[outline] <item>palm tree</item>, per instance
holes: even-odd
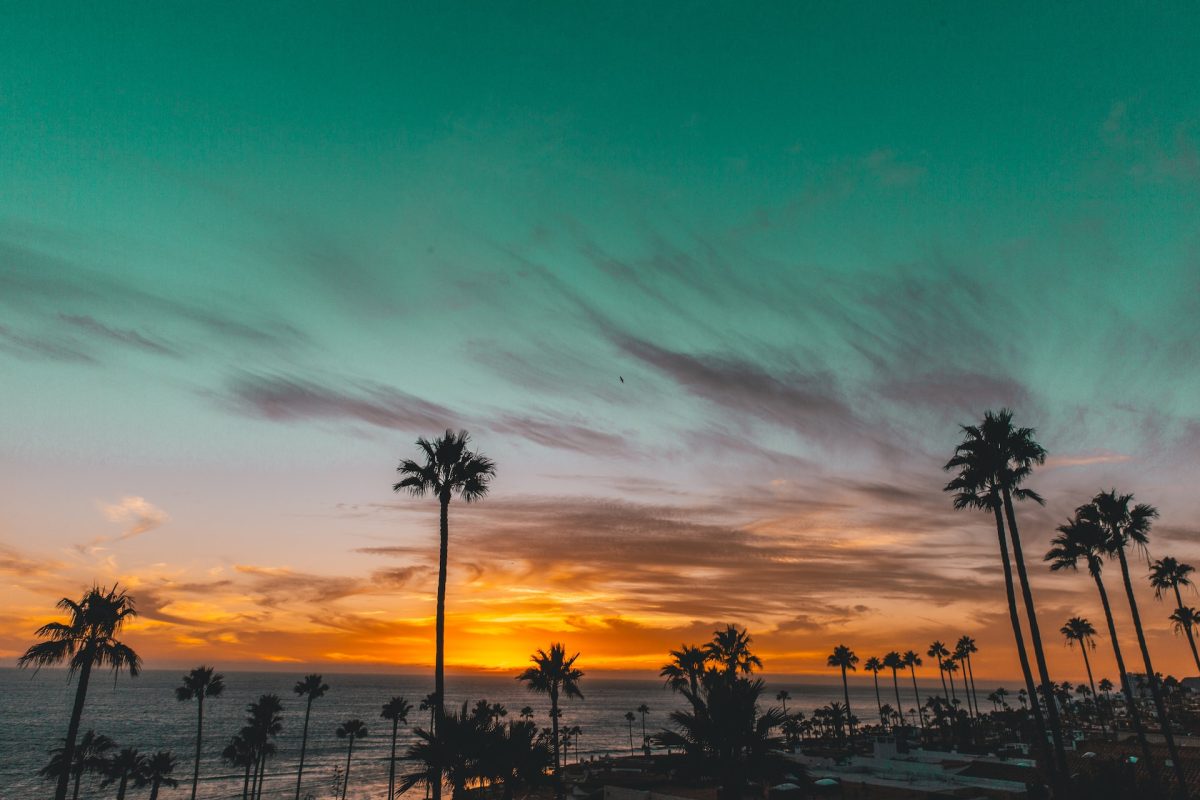
[[[649,713],[650,709],[647,704],[642,703],[636,710],[641,716],[643,736],[643,746],[646,747],[648,740],[646,732],[646,715]]]
[[[146,758],[141,769],[135,780],[135,784],[139,789],[148,785],[152,788],[148,800],[157,800],[160,787],[165,786],[172,788],[178,787],[178,781],[171,777],[176,765],[176,757],[169,751],[158,751]]]
[[[850,735],[854,734],[852,716],[848,692],[847,670],[856,671],[856,665],[859,661],[859,657],[846,645],[837,645],[827,659],[827,666],[840,669],[843,683],[844,696],[847,713],[847,721]]]
[[[962,635],[956,644],[955,657],[966,666],[963,677],[964,683],[964,691],[968,696],[969,700],[968,705],[974,702],[974,714],[978,717],[979,711],[978,701],[973,676],[973,670],[971,660],[971,655],[978,652],[978,648],[974,639],[967,635]]]
[[[330,687],[323,682],[323,676],[319,674],[309,674],[295,684],[293,690],[298,696],[306,698],[306,708],[304,720],[296,788],[295,800],[300,800],[300,796],[307,742],[307,736],[312,704],[317,699],[323,696],[328,692]]]
[[[116,676],[123,668],[133,677],[138,676],[142,660],[133,650],[116,638],[127,620],[136,615],[133,599],[115,585],[112,589],[92,588],[77,602],[65,597],[56,605],[70,616],[69,622],[50,622],[38,629],[35,635],[46,640],[30,647],[18,660],[18,665],[23,668],[34,665],[35,671],[44,666],[67,663],[69,676],[78,676],[73,707],[63,747],[63,762],[70,765],[74,760],[74,752],[91,673],[94,666],[109,666]],[[54,800],[66,800],[70,772],[65,770],[58,777]]]
[[[1096,647],[1094,639],[1096,632],[1093,625],[1086,618],[1072,617],[1064,624],[1060,630],[1064,637],[1068,646],[1072,647],[1078,642],[1085,664],[1085,668],[1092,694],[1096,696],[1096,688],[1087,651]],[[1102,733],[1106,733],[1102,715],[1100,721]]]
[[[635,713],[631,711],[625,713],[625,718],[628,724],[629,734],[629,739],[631,754],[632,755],[636,752],[633,741],[633,725],[636,719]]]
[[[1155,598],[1161,599],[1164,590],[1171,589],[1175,593],[1177,610],[1184,608],[1180,587],[1193,585],[1189,576],[1194,572],[1194,567],[1170,557],[1165,557],[1152,563],[1150,567],[1150,583],[1155,589]],[[1176,622],[1176,630],[1185,633],[1198,670],[1200,670],[1200,659],[1191,624],[1179,625],[1179,621],[1173,613],[1171,619]]]
[[[696,646],[683,644],[680,649],[670,651],[671,661],[662,667],[660,671],[660,676],[666,678],[666,685],[670,686],[672,690],[677,692],[689,687],[692,698],[699,695],[699,681],[705,670],[707,657],[704,650]]]
[[[528,721],[534,719],[534,709],[530,706],[523,706],[519,713],[522,721]]]
[[[1113,489],[1097,494],[1087,508],[1104,534],[1104,547],[1109,557],[1116,557],[1121,567],[1122,577],[1152,696],[1176,777],[1179,792],[1185,795],[1187,784],[1183,764],[1178,751],[1163,698],[1158,677],[1154,670],[1141,622],[1130,574],[1125,548],[1132,545],[1145,552],[1153,519],[1159,515],[1157,509],[1147,504],[1138,504],[1130,508],[1133,494],[1120,495]]]
[[[790,694],[786,689],[782,689],[776,693],[776,700],[781,702],[784,715],[787,716],[786,701],[792,698]]]
[[[422,699],[419,705],[419,710],[430,712],[430,732],[434,729],[435,722],[434,718],[438,705],[436,693],[431,692]]]
[[[1078,561],[1084,561],[1098,591],[1105,617],[1131,724],[1139,741],[1143,759],[1147,765],[1152,782],[1157,786],[1158,774],[1148,742],[1121,649],[1109,600],[1102,576],[1103,563],[1102,557],[1105,553],[1105,535],[1097,523],[1092,512],[1080,508],[1072,519],[1056,528],[1057,532],[1044,559],[1049,562],[1051,571],[1078,570]],[[1114,731],[1117,723],[1114,716]]]
[[[949,656],[949,652],[945,645],[939,640],[935,640],[928,648],[926,655],[935,660],[938,665],[939,671],[939,676],[943,685],[943,696],[948,704],[950,698],[950,694],[947,685],[945,675],[945,659]]]
[[[407,723],[409,713],[413,710],[411,705],[403,696],[395,696],[382,706],[381,717],[393,722],[389,763],[389,786],[387,800],[394,800],[395,794],[395,768],[398,727],[399,723]]]
[[[248,800],[250,775],[251,768],[256,762],[256,755],[254,747],[246,737],[240,733],[233,736],[222,752],[221,756],[224,761],[231,766],[244,768],[244,777],[242,793],[242,800]]]
[[[72,800],[78,799],[81,775],[86,772],[103,772],[107,753],[116,747],[115,742],[106,736],[97,734],[89,728],[80,739],[74,752],[74,758],[68,767],[64,757],[65,747],[55,748],[47,765],[37,773],[42,777],[57,781],[62,771],[67,769],[72,781]]]
[[[129,782],[137,777],[144,769],[146,758],[133,748],[124,748],[106,762],[105,777],[101,784],[101,789],[116,783],[118,787],[117,800],[124,800]]]
[[[247,706],[246,726],[242,729],[242,736],[254,747],[255,757],[255,766],[253,774],[252,797],[256,799],[261,797],[265,775],[266,761],[277,752],[272,740],[282,731],[282,702],[276,694],[265,694]]]
[[[416,443],[424,454],[424,463],[405,458],[396,469],[403,479],[393,485],[393,492],[406,491],[415,497],[431,495],[437,498],[440,508],[440,538],[439,571],[436,617],[435,682],[435,725],[444,703],[445,598],[447,577],[448,541],[448,510],[451,499],[456,495],[468,503],[480,500],[488,494],[490,482],[495,474],[495,464],[489,458],[468,448],[470,437],[466,431],[455,432],[448,429],[443,436],[431,442],[421,436]],[[434,800],[440,800],[440,784],[435,784],[432,789]]]
[[[1180,606],[1173,612],[1169,618],[1173,623],[1173,628],[1177,633],[1186,633],[1189,643],[1192,647],[1194,658],[1196,654],[1196,647],[1193,632],[1197,624],[1200,624],[1200,611],[1192,607]]]
[[[1036,697],[1038,685],[1034,680],[1021,627],[1005,527],[1005,516],[1013,545],[1013,559],[1016,563],[1033,644],[1043,688],[1050,685],[1033,602],[1012,509],[1012,497],[1043,502],[1037,493],[1019,485],[1031,472],[1034,464],[1044,463],[1045,451],[1033,439],[1034,430],[1028,428],[1014,429],[1011,423],[1012,413],[1004,408],[998,413],[987,411],[980,426],[960,426],[965,437],[943,469],[959,471],[944,490],[954,493],[954,508],[991,511],[994,517],[999,545],[1011,625],[1023,676],[1029,696]],[[1039,703],[1032,703],[1031,708],[1039,735],[1035,738],[1039,750],[1045,750],[1046,734],[1051,734],[1054,743],[1053,754],[1047,753],[1044,762],[1053,773],[1067,774],[1065,751],[1057,710],[1052,697],[1048,693],[1045,699],[1049,726]]]
[[[864,669],[872,673],[873,677],[874,685],[881,725],[886,726],[887,722],[884,716],[878,684],[878,673],[884,669],[882,661],[877,657],[872,656],[866,659],[864,663]],[[784,710],[786,712],[786,706]]]
[[[945,660],[941,666],[945,673],[949,678],[951,695],[950,704],[952,710],[958,703],[954,682],[954,672],[957,672],[959,669],[958,665],[953,656]]]
[[[553,761],[556,797],[561,797],[559,730],[559,701],[561,696],[584,699],[578,684],[585,673],[574,667],[578,652],[569,658],[565,657],[565,647],[559,643],[553,643],[548,652],[540,649],[530,658],[534,665],[517,676],[517,680],[524,682],[530,691],[549,695],[551,705]]]
[[[335,733],[338,738],[348,739],[348,747],[344,779],[341,797],[345,800],[347,792],[350,773],[351,758],[355,739],[366,737],[368,732],[363,722],[358,719],[351,719],[337,726]]]
[[[921,658],[914,650],[908,650],[901,657],[901,664],[909,668],[913,686],[917,707],[917,713],[922,731],[924,731],[925,725],[923,708],[920,701],[919,692],[915,676],[915,667],[924,665]]]
[[[897,704],[896,709],[900,714],[901,724],[904,725],[904,719],[898,686],[898,680],[897,675],[898,671],[904,667],[905,663],[901,655],[896,651],[890,651],[884,657],[882,661],[883,667],[892,669],[894,689]]]
[[[747,631],[738,629],[735,625],[730,624],[723,630],[715,630],[713,640],[705,646],[704,651],[707,660],[715,663],[722,668],[727,677],[732,677],[740,673],[750,675],[755,668],[762,669],[762,663],[758,656],[754,655],[749,648],[752,638]]]
[[[175,692],[178,701],[185,702],[195,699],[198,703],[198,717],[192,791],[191,796],[192,800],[196,798],[202,743],[204,708],[204,700],[209,697],[219,697],[225,688],[223,675],[214,673],[214,668],[201,666],[192,670],[182,678],[182,686],[176,687]],[[156,753],[154,759],[162,753]],[[153,793],[157,795],[157,788]]]

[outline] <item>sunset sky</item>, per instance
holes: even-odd
[[[142,615],[127,637],[150,665],[417,668],[432,663],[437,504],[391,493],[398,459],[415,455],[414,439],[461,426],[499,466],[491,497],[474,507],[452,506],[447,661],[454,668],[512,669],[554,639],[582,652],[582,668],[650,674],[679,643],[704,640],[719,623],[748,625],[769,673],[825,673],[824,656],[843,641],[865,658],[971,634],[980,642],[975,674],[1005,680],[1018,672],[990,517],[952,510],[941,468],[958,440],[957,425],[1008,404],[1051,453],[1031,482],[1048,504],[1019,511],[1053,677],[1078,681],[1083,664],[1056,632],[1071,614],[1104,620],[1087,577],[1050,575],[1040,562],[1056,523],[1096,492],[1113,486],[1161,508],[1150,551],[1200,564],[1200,40],[1191,4],[1157,4],[1154,15],[1087,6],[921,4],[919,13],[890,4],[568,3],[312,4],[6,4],[0,36],[0,657],[12,663],[61,596],[118,580],[132,589]],[[1142,609],[1159,669],[1192,675],[1190,653],[1166,621],[1171,607],[1142,586]],[[1114,564],[1108,575],[1128,648],[1134,643]],[[1098,676],[1116,677],[1106,638],[1100,639]]]

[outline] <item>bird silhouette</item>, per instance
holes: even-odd
[[[621,383],[623,383],[625,382],[623,378],[623,376],[619,376],[619,379]]]

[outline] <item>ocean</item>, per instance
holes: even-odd
[[[345,764],[346,740],[335,738],[337,724],[354,717],[363,720],[370,735],[355,742],[348,799],[382,798],[386,792],[391,723],[379,717],[382,704],[394,695],[403,695],[415,706],[407,727],[428,725],[428,715],[418,710],[420,700],[432,690],[432,676],[325,673],[331,691],[313,704],[303,792],[318,800],[333,797],[331,778],[334,768]],[[162,800],[190,797],[197,705],[175,701],[174,692],[184,671],[147,670],[134,680],[122,675],[115,683],[106,671],[93,676],[81,726],[148,753],[165,748],[177,754],[180,788],[160,791]],[[75,689],[62,670],[26,671],[0,668],[0,800],[25,800],[52,796],[52,783],[35,775],[47,761],[47,751],[64,737]],[[206,701],[204,743],[198,796],[210,800],[240,799],[242,773],[222,763],[219,751],[241,727],[246,705],[265,693],[279,694],[284,704],[284,729],[277,741],[278,755],[270,761],[263,796],[274,800],[293,797],[305,703],[291,689],[302,675],[279,672],[225,672],[227,689],[221,697]],[[623,715],[644,703],[651,709],[646,718],[647,732],[652,734],[668,724],[668,714],[685,703],[656,680],[627,680],[584,676],[581,686],[585,699],[564,701],[561,725],[580,726],[579,758],[629,754],[629,727]],[[504,705],[512,718],[526,705],[535,709],[538,726],[549,726],[548,697],[530,693],[511,676],[447,676],[447,698],[452,704],[484,698]],[[768,678],[768,703],[781,688],[791,693],[788,710],[806,712],[842,697],[840,684],[808,684]],[[876,722],[874,689],[870,680],[857,675],[851,685],[851,703],[857,716],[865,722]],[[85,776],[79,798],[115,797],[114,787],[101,791]],[[913,707],[911,683],[900,685],[905,708]],[[412,736],[403,725],[397,752],[402,755]],[[921,683],[922,697],[941,691],[931,683]],[[634,726],[635,745],[641,742],[641,715]],[[880,678],[884,704],[892,684]],[[129,791],[131,800],[145,796],[149,790]]]

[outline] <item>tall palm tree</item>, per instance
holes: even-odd
[[[336,737],[348,739],[348,747],[344,779],[341,796],[342,800],[346,798],[350,774],[351,758],[355,739],[367,737],[368,732],[363,722],[358,719],[350,719],[338,726],[335,731]]]
[[[78,798],[81,778],[84,773],[103,772],[107,755],[117,745],[109,737],[97,734],[89,728],[80,739],[75,749],[73,761],[68,765],[64,758],[65,747],[55,748],[47,765],[39,770],[39,776],[57,781],[62,770],[69,771],[72,782],[72,800]]]
[[[135,784],[139,789],[149,785],[151,789],[149,800],[158,800],[159,791],[162,786],[175,789],[179,782],[171,776],[176,766],[176,757],[169,751],[158,751],[145,758],[142,769],[136,777]]]
[[[394,800],[395,794],[395,774],[396,748],[399,724],[407,723],[409,713],[413,710],[411,705],[403,696],[395,696],[382,706],[381,717],[393,722],[391,741],[391,748],[389,762],[389,786],[387,800]]]
[[[1188,637],[1189,643],[1192,648],[1194,657],[1200,662],[1200,656],[1197,657],[1193,631],[1200,622],[1200,611],[1192,607],[1180,606],[1173,612],[1169,618],[1173,623],[1173,627],[1176,633],[1185,633]]]
[[[265,778],[266,761],[277,752],[273,740],[282,731],[282,702],[276,694],[264,694],[247,706],[248,715],[242,733],[255,749],[255,766],[253,775],[252,796],[256,800],[261,797]]]
[[[633,725],[636,720],[636,715],[631,711],[625,713],[625,718],[628,724],[629,740],[631,752],[632,756],[636,751],[634,746],[633,737]]]
[[[134,748],[124,748],[106,762],[105,778],[101,783],[101,789],[117,783],[117,800],[124,800],[130,780],[135,780],[144,768],[146,759]]]
[[[946,681],[944,668],[945,666],[945,660],[949,655],[949,651],[944,644],[939,640],[935,640],[928,648],[926,655],[935,660],[939,669],[939,674],[943,687],[943,696],[948,704],[950,696]]]
[[[903,658],[897,651],[891,651],[884,655],[882,662],[883,667],[892,669],[894,690],[897,703],[896,707],[901,721],[901,726],[905,723],[900,697],[897,674],[905,665]]]
[[[323,682],[323,676],[319,674],[309,674],[295,684],[293,690],[295,694],[306,699],[306,703],[296,788],[295,800],[300,800],[300,796],[304,765],[310,716],[313,702],[323,696],[329,691],[330,687]]]
[[[195,699],[198,704],[198,716],[192,790],[191,795],[192,800],[196,798],[202,743],[204,708],[205,698],[221,696],[225,688],[223,675],[214,673],[214,668],[201,666],[192,670],[182,678],[182,686],[176,687],[175,692],[178,701],[185,702]],[[156,753],[153,759],[161,754]]]
[[[957,471],[957,476],[946,485],[945,490],[954,493],[953,508],[991,511],[994,517],[999,545],[1011,625],[1028,696],[1036,698],[1039,684],[1033,678],[1020,621],[1005,526],[1005,514],[1011,507],[1011,496],[1042,502],[1038,493],[1019,485],[1031,473],[1034,463],[1044,463],[1045,451],[1033,441],[1033,429],[1012,429],[1010,410],[1003,409],[998,413],[988,411],[980,426],[961,426],[964,437],[943,469]],[[1059,773],[1067,775],[1067,766],[1061,728],[1054,700],[1046,687],[1046,716],[1039,702],[1031,702],[1031,709],[1039,735],[1035,739],[1039,750],[1045,751],[1047,733],[1054,742],[1053,753],[1045,752],[1044,762],[1055,783]],[[1043,688],[1050,685],[1033,604],[1013,512],[1008,519],[1013,551],[1030,627],[1030,635],[1037,658]]]
[[[699,681],[705,670],[707,657],[704,650],[697,646],[682,644],[680,649],[670,651],[671,661],[662,667],[660,671],[660,676],[666,678],[666,683],[673,691],[677,692],[689,687],[692,698],[699,697]]]
[[[964,672],[964,690],[969,699],[969,705],[974,702],[974,713],[977,717],[979,713],[978,700],[974,682],[971,655],[978,652],[978,648],[974,639],[968,635],[962,635],[956,644],[955,655],[958,660],[964,664],[966,668]]]
[[[1106,554],[1105,534],[1096,521],[1094,512],[1081,508],[1068,523],[1057,526],[1057,532],[1045,557],[1052,571],[1070,570],[1077,571],[1079,560],[1084,562],[1096,585],[1104,613],[1130,721],[1138,740],[1152,782],[1158,787],[1158,774],[1141,719],[1141,715],[1123,657],[1107,592],[1102,578],[1103,562],[1102,557]],[[1156,787],[1156,793],[1162,794]]]
[[[920,699],[919,692],[915,676],[915,667],[924,665],[921,658],[914,650],[908,650],[901,657],[901,661],[903,665],[909,668],[913,686],[919,722],[922,730],[925,728],[924,713]]]
[[[17,661],[22,668],[32,665],[36,668],[67,662],[69,676],[77,676],[77,685],[69,724],[63,747],[64,764],[73,764],[75,747],[92,669],[96,666],[109,666],[115,674],[124,669],[133,677],[139,675],[142,659],[129,647],[117,639],[126,621],[137,615],[133,599],[115,584],[111,590],[93,586],[78,602],[63,597],[56,606],[69,615],[69,622],[50,622],[38,629],[35,635],[46,640],[30,647]],[[55,791],[55,800],[66,800],[70,771],[63,771],[59,776]]]
[[[1060,629],[1069,647],[1078,644],[1084,659],[1086,672],[1091,689],[1092,695],[1098,697],[1087,651],[1096,647],[1094,639],[1096,632],[1095,628],[1087,619],[1076,616],[1069,619]],[[1102,715],[1098,715],[1103,733],[1106,733],[1104,720]]]
[[[559,697],[583,699],[579,685],[584,673],[573,666],[579,653],[567,658],[562,643],[553,643],[548,652],[540,649],[530,658],[534,665],[517,676],[517,680],[524,682],[530,691],[548,695],[551,705],[553,760],[556,798],[563,796],[560,776],[559,713]]]
[[[846,645],[840,644],[834,648],[833,652],[827,657],[827,666],[840,669],[843,684],[847,723],[850,735],[854,733],[852,713],[849,700],[847,670],[856,671],[856,665],[859,661],[859,657]]]
[[[642,703],[636,710],[641,716],[643,739],[643,745],[645,746],[648,741],[646,730],[646,715],[649,713],[650,709],[647,704]]]
[[[438,499],[440,510],[440,537],[439,570],[435,632],[436,638],[435,661],[435,725],[444,703],[445,600],[447,577],[448,539],[448,511],[451,500],[456,496],[469,504],[486,496],[495,473],[495,463],[482,454],[469,449],[470,437],[466,431],[448,431],[431,442],[421,436],[416,443],[424,457],[423,463],[408,459],[402,460],[396,470],[403,478],[393,485],[393,491],[409,493],[415,497],[431,495]],[[440,785],[436,784],[432,788],[434,800],[440,800]]]
[[[713,640],[704,647],[706,659],[720,666],[728,678],[741,674],[749,675],[757,668],[762,669],[762,663],[758,656],[753,654],[749,648],[752,638],[746,630],[739,629],[730,623],[725,629],[715,631]]]
[[[959,670],[958,664],[952,654],[941,665],[950,682],[950,708],[953,709],[958,703],[954,681],[954,673]]]
[[[888,721],[884,717],[878,682],[878,673],[884,669],[882,661],[877,657],[872,656],[866,659],[864,663],[864,669],[873,675],[874,686],[881,725],[886,726]],[[786,706],[784,710],[786,712]]]
[[[1190,576],[1194,571],[1194,567],[1170,557],[1164,557],[1152,563],[1150,567],[1150,583],[1155,589],[1155,597],[1161,600],[1164,590],[1169,589],[1175,593],[1177,611],[1184,608],[1180,587],[1193,585]],[[1176,622],[1176,629],[1185,633],[1198,670],[1200,670],[1200,658],[1191,625],[1178,625],[1179,621],[1173,614],[1171,619]]]
[[[785,689],[782,689],[776,693],[776,699],[781,702],[783,714],[787,715],[786,703],[791,697],[790,693]]]
[[[1133,546],[1145,553],[1153,520],[1158,514],[1157,509],[1147,504],[1137,504],[1131,508],[1132,494],[1120,495],[1114,489],[1096,494],[1089,507],[1104,536],[1104,545],[1108,555],[1117,559],[1121,569],[1127,597],[1153,700],[1176,777],[1178,792],[1185,794],[1187,785],[1184,767],[1178,751],[1163,698],[1159,679],[1153,667],[1141,622],[1126,555],[1126,547]]]

